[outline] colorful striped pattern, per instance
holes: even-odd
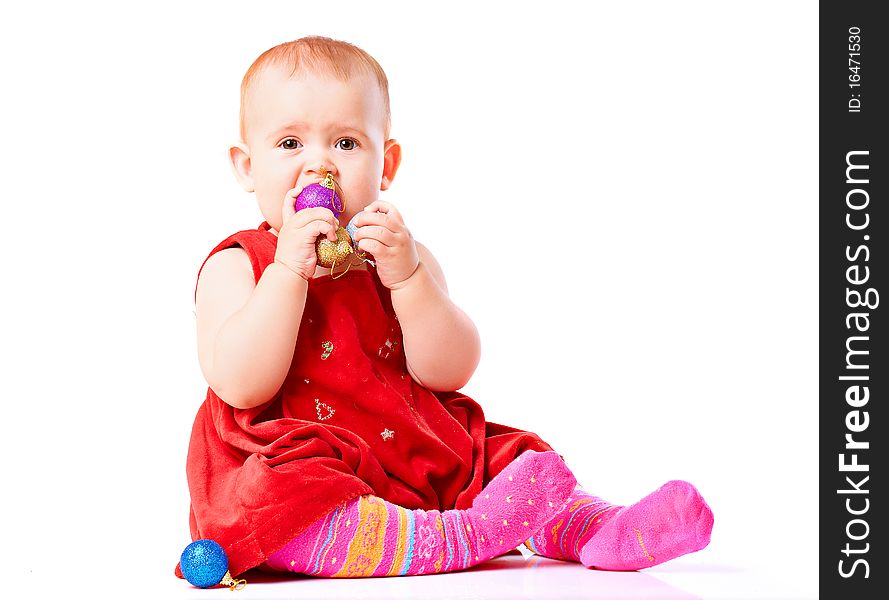
[[[407,545],[407,540],[408,522],[410,518],[406,509],[392,505],[395,515],[397,526],[389,528],[384,544],[390,549],[394,547],[393,559],[389,568],[385,575],[391,576],[402,574],[402,566],[406,562],[405,557],[405,548]]]
[[[560,510],[570,517],[566,530],[572,530],[574,519],[582,520],[581,514],[591,502],[585,499],[577,501],[567,509],[561,509],[577,482],[557,453],[527,451],[496,475],[465,510],[410,510],[369,495],[352,499],[313,524],[268,558],[266,565],[272,568],[325,577],[342,577],[401,576],[462,570],[504,553],[518,545]],[[554,538],[558,544],[565,543],[563,536]],[[560,533],[558,526],[553,532],[554,536]]]
[[[436,573],[467,568],[478,562],[474,548],[475,543],[466,530],[472,526],[459,511],[454,510],[443,512],[405,509],[372,496],[362,496],[343,505],[297,537],[268,560],[269,566],[310,575],[347,578],[381,576],[398,576],[427,573]]]
[[[609,504],[577,487],[565,508],[551,519],[538,533],[525,542],[525,546],[535,553],[546,557],[579,562],[582,546],[614,515],[614,510],[622,507]]]
[[[373,575],[383,558],[384,539],[381,533],[385,531],[389,515],[387,508],[380,500],[372,496],[359,497],[358,504],[358,521],[355,534],[348,546],[344,563],[340,570],[333,576],[338,577],[367,577]]]

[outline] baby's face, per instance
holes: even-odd
[[[286,193],[292,188],[322,181],[325,171],[331,172],[341,188],[346,207],[339,219],[343,227],[353,215],[378,198],[383,180],[385,129],[383,99],[377,83],[370,76],[355,76],[347,82],[311,73],[302,73],[294,78],[277,66],[264,71],[254,83],[245,107],[246,144],[249,150],[253,186],[261,212],[275,231],[280,230],[282,223],[282,204]]]

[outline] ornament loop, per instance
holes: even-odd
[[[332,191],[330,202],[334,210],[338,213],[344,212],[346,204],[343,189],[336,181],[331,173],[327,171],[323,180],[318,184]],[[339,207],[337,204],[337,200],[339,200]]]
[[[346,268],[342,271],[340,273],[334,274],[334,270],[336,265],[335,259],[331,269],[331,279],[337,279],[341,277],[347,273],[350,269],[352,265],[351,259],[346,265]]]
[[[231,591],[241,590],[245,587],[247,583],[245,579],[236,579],[231,577],[230,572],[227,571],[220,582],[220,584],[228,586]]]

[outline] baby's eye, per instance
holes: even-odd
[[[303,145],[296,139],[294,138],[287,138],[283,140],[278,144],[283,148],[289,150],[294,150],[299,148]]]
[[[344,138],[336,141],[335,147],[345,151],[349,151],[353,150],[357,147],[357,143],[355,140],[348,138]]]

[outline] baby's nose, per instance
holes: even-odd
[[[318,161],[308,165],[308,172],[312,174],[317,174],[323,177],[329,173],[330,174],[336,177],[337,173],[336,167],[332,163],[325,161]]]

